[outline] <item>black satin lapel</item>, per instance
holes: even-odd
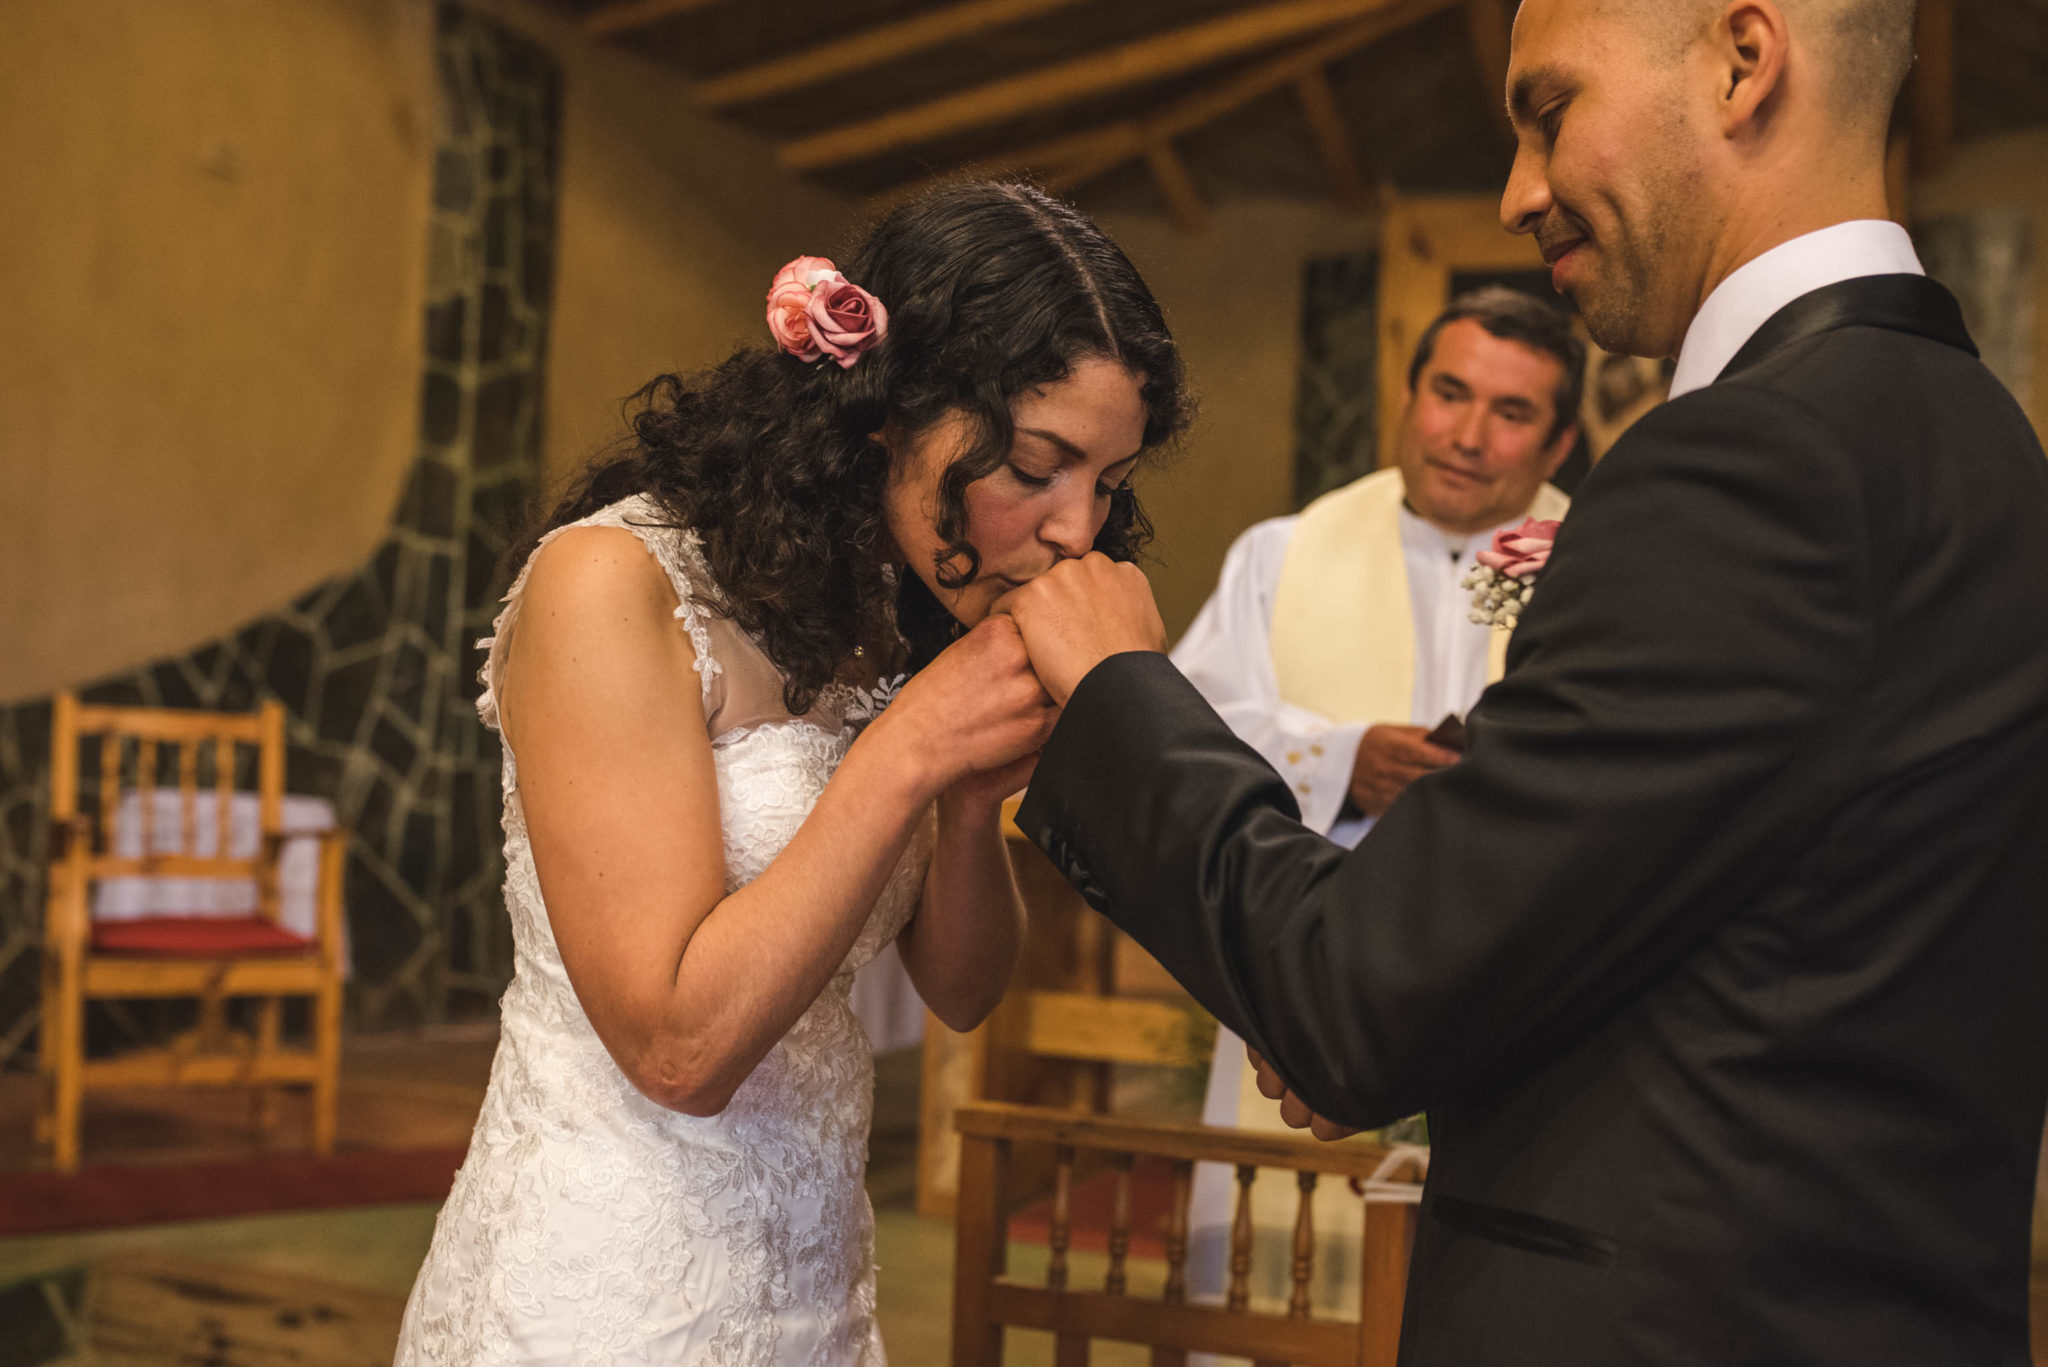
[[[1953,294],[1926,277],[1906,273],[1856,278],[1818,289],[1798,298],[1767,320],[1722,372],[1720,379],[1731,378],[1785,347],[1828,331],[1851,326],[1873,326],[1924,337],[1978,355]]]

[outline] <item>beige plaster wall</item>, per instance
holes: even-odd
[[[797,254],[833,255],[845,247],[857,213],[852,202],[805,185],[776,169],[769,145],[697,112],[677,76],[614,47],[592,42],[554,15],[519,0],[485,0],[475,6],[549,46],[564,68],[565,116],[558,276],[550,344],[546,446],[551,481],[562,481],[622,432],[620,400],[661,372],[694,369],[720,360],[737,345],[764,339],[763,300],[775,269]]]
[[[0,699],[30,694],[175,650],[251,616],[358,557],[386,516],[410,447],[420,328],[427,121],[421,107],[424,10],[398,0],[210,0],[203,4],[134,0],[0,0],[0,299],[6,302],[0,334]]]
[[[1179,636],[1210,593],[1231,540],[1257,520],[1290,512],[1293,473],[1294,417],[1304,262],[1308,257],[1369,250],[1376,239],[1373,223],[1328,208],[1294,203],[1256,201],[1222,205],[1202,231],[1186,234],[1159,217],[1105,215],[1103,225],[1125,249],[1158,296],[1186,359],[1202,410],[1181,457],[1168,467],[1143,473],[1141,491],[1159,533],[1150,572],[1170,635]]]
[[[1916,217],[1959,213],[1998,208],[2019,208],[2029,213],[2034,293],[2034,369],[2030,416],[2037,431],[2048,441],[2048,127],[1960,145],[1940,176],[1914,182],[1911,206]]]
[[[429,0],[64,0],[0,0],[0,297],[9,303],[0,337],[0,700],[34,695],[203,643],[360,561],[383,534],[414,446],[432,120]],[[488,0],[479,7],[553,51],[565,78],[560,236],[545,437],[551,474],[563,475],[619,431],[618,400],[660,371],[706,364],[761,330],[761,298],[776,266],[801,251],[828,254],[844,242],[852,207],[775,171],[765,147],[696,113],[676,76],[586,36],[525,0]]]

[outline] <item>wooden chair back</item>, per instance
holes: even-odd
[[[286,751],[284,709],[274,701],[249,714],[90,705],[64,692],[55,699],[52,718],[51,815],[53,835],[64,844],[74,875],[93,880],[124,876],[256,879],[259,914],[274,922],[278,916],[275,849],[282,836]],[[234,797],[253,788],[258,800],[261,840],[256,852],[239,857],[230,854]],[[132,801],[140,844],[133,854],[122,839],[123,805]],[[176,815],[169,831],[160,820],[159,793],[176,792]],[[210,850],[201,848],[202,811],[213,834]]]
[[[1155,1367],[1181,1367],[1190,1352],[1216,1353],[1308,1367],[1394,1367],[1420,1188],[1401,1179],[1412,1154],[1362,1141],[1328,1145],[1290,1136],[985,1103],[961,1108],[956,1121],[963,1140],[957,1219],[952,1367],[998,1367],[1006,1326],[1053,1333],[1056,1367],[1086,1364],[1092,1340],[1113,1340],[1151,1346]],[[1316,1317],[1310,1307],[1316,1252],[1313,1193],[1325,1181],[1356,1182],[1365,1210],[1359,1315],[1356,1321]],[[1231,1229],[1228,1291],[1221,1306],[1188,1301],[1189,1204],[1195,1163],[1221,1162],[1235,1169],[1238,1199]],[[1291,1250],[1291,1298],[1283,1311],[1254,1307],[1250,1292],[1254,1241],[1251,1190],[1260,1168],[1292,1172],[1300,1197]],[[1006,1276],[1016,1162],[1031,1149],[1050,1149],[1055,1157],[1049,1259],[1043,1284],[1029,1285]],[[1158,1300],[1130,1295],[1131,1175],[1139,1158],[1164,1159],[1171,1167],[1173,1192],[1164,1239],[1165,1279]],[[1070,1279],[1071,1203],[1077,1166],[1092,1154],[1118,1174],[1107,1242],[1108,1266],[1101,1289],[1075,1287]]]

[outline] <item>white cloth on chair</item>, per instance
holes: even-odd
[[[257,887],[254,878],[167,877],[138,875],[103,878],[93,888],[92,915],[95,920],[118,920],[157,916],[249,916],[258,910]],[[320,833],[334,828],[338,819],[333,804],[323,797],[287,794],[282,802],[282,828],[287,836],[280,851],[278,924],[291,932],[311,939],[317,932]],[[192,842],[186,845],[182,796],[178,788],[151,789],[151,854],[214,857],[219,851],[217,799],[203,790],[194,804]],[[261,799],[253,792],[234,792],[229,799],[228,858],[252,858],[259,852],[261,837]],[[130,791],[118,802],[113,820],[112,853],[132,859],[143,855],[142,793]],[[344,923],[344,974],[347,970],[346,927]]]

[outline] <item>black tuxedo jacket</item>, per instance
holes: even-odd
[[[1883,275],[1809,293],[1772,319],[1715,385],[1662,406],[1632,429],[1586,481],[1514,639],[1507,676],[1477,704],[1461,763],[1415,783],[1352,853],[1301,827],[1287,787],[1159,654],[1114,656],[1082,681],[1046,749],[1019,821],[1079,887],[1329,1118],[1369,1127],[1426,1107],[1435,1148],[1412,1276],[1401,1361],[1411,1367],[1798,1364],[2020,1367],[2026,1363],[2030,1205],[2048,1095],[2048,461],[2016,403],[1978,361],[1951,295],[1919,277]]]

